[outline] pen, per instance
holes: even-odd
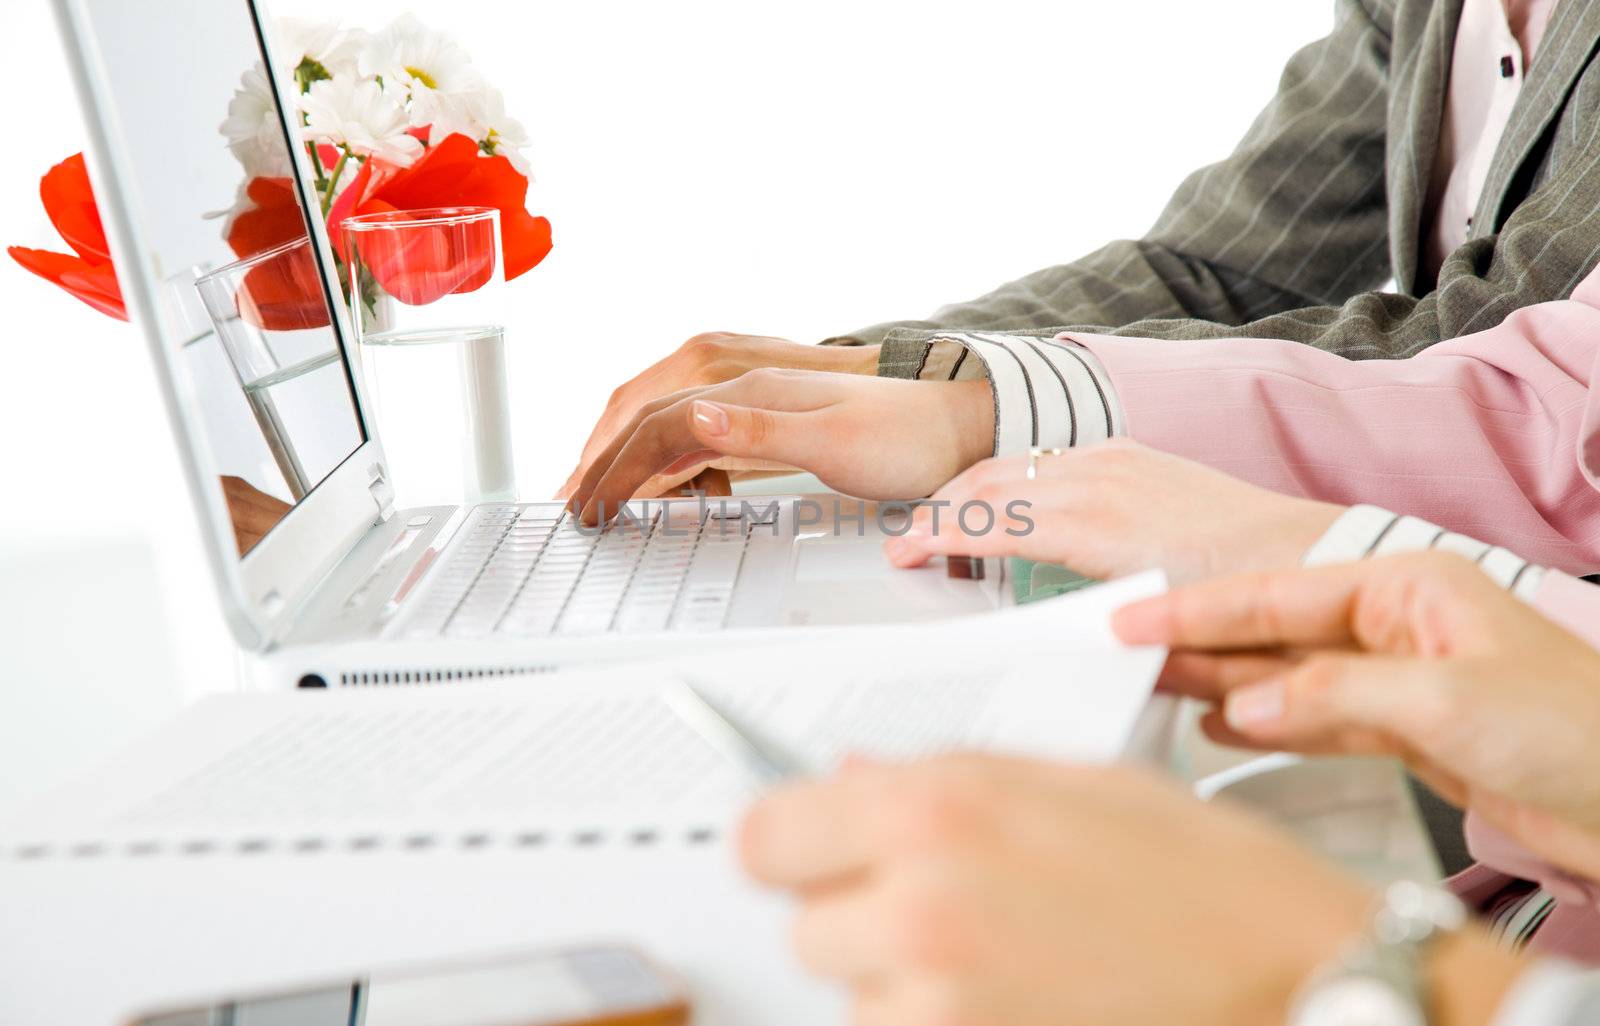
[[[804,767],[736,723],[734,719],[715,705],[686,680],[680,679],[666,689],[663,697],[676,714],[714,749],[743,769],[763,789],[806,774]]]

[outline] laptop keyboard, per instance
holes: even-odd
[[[582,529],[562,508],[551,506],[486,506],[475,509],[462,529],[464,537],[401,629],[401,637],[485,638],[493,635],[534,636],[712,630],[723,627],[749,536],[736,519],[727,522],[705,513],[698,502],[629,503],[630,514],[604,530]]]

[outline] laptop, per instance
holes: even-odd
[[[557,502],[396,508],[394,479],[364,393],[355,345],[297,117],[285,117],[287,90],[299,88],[273,58],[273,22],[253,0],[54,0],[91,132],[90,167],[130,314],[147,335],[226,619],[260,686],[328,687],[463,680],[547,671],[575,663],[651,655],[685,645],[755,643],[802,628],[947,616],[992,609],[1007,602],[1001,561],[984,561],[982,572],[952,577],[941,561],[914,572],[891,569],[880,551],[894,516],[856,515],[830,497],[748,496],[729,504],[691,499],[635,503],[604,533],[580,528]],[[302,261],[291,317],[274,319],[241,300],[220,315],[205,296],[273,261]],[[261,254],[240,243],[236,217],[264,178],[296,207],[304,236]],[[223,321],[252,315],[259,352],[240,353]],[[552,392],[516,397],[533,408],[562,401]]]

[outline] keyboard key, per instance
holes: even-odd
[[[739,503],[731,503],[727,520],[705,519],[706,507],[686,501],[630,503],[627,513],[602,532],[580,528],[560,506],[489,506],[474,511],[448,565],[443,567],[401,628],[405,637],[482,637],[492,632],[529,636],[551,634],[593,634],[608,631],[712,630],[724,624],[747,539]]]
[[[559,612],[553,609],[548,611],[539,611],[525,614],[515,613],[508,615],[497,628],[498,633],[522,636],[543,636],[553,632]]]
[[[666,630],[669,614],[667,610],[646,609],[640,610],[623,609],[619,612],[613,626],[613,630],[638,633]]]
[[[570,610],[562,616],[557,626],[556,633],[563,635],[572,635],[604,633],[610,628],[614,615],[609,611],[598,613],[586,614]]]
[[[663,503],[664,509],[659,520],[660,528],[656,533],[656,537],[693,537],[700,529],[705,512],[697,501],[690,500]]]
[[[688,569],[686,583],[717,583],[732,580],[736,574],[743,557],[743,548],[725,547],[700,548],[696,553]]]

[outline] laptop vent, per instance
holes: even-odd
[[[463,667],[425,670],[377,670],[340,672],[339,681],[341,686],[419,685],[480,680],[550,673],[558,669],[557,664],[538,664],[528,666],[472,668]]]

